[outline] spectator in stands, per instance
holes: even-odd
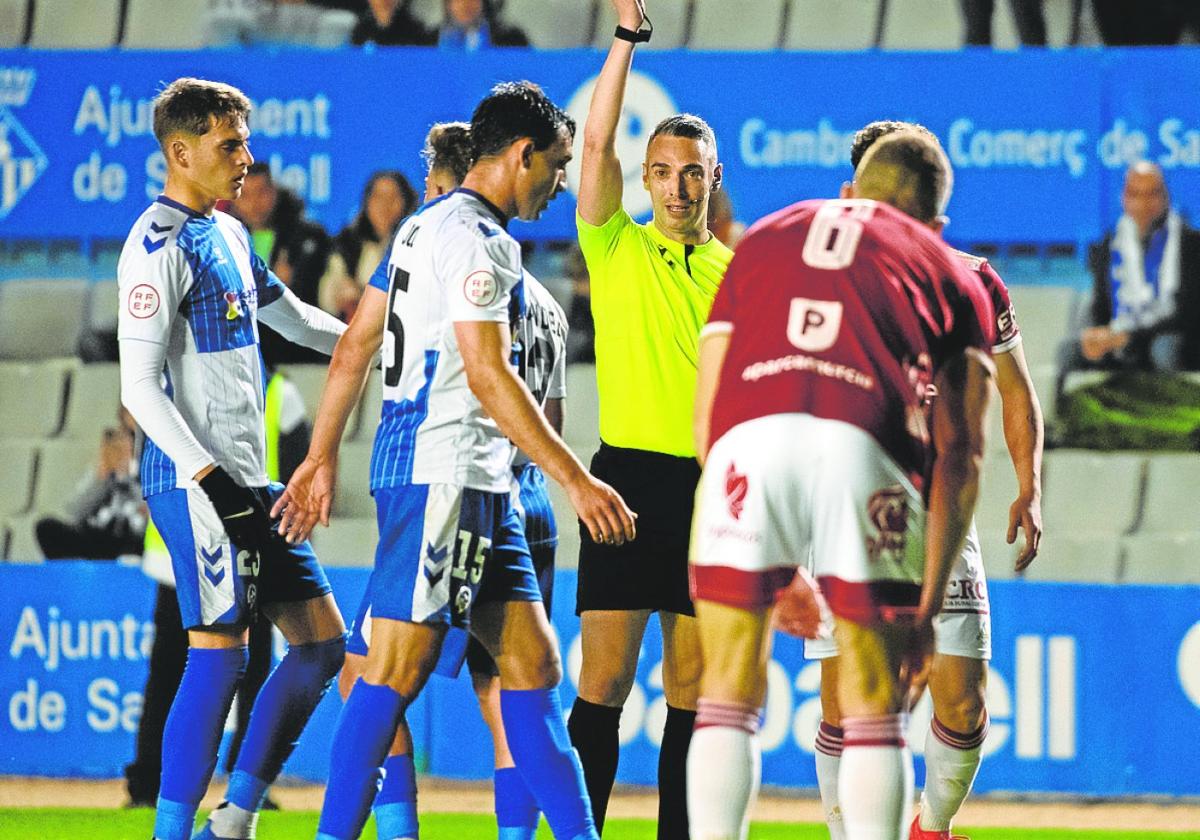
[[[289,189],[275,183],[268,163],[257,161],[249,166],[241,194],[228,209],[247,226],[256,252],[287,287],[305,303],[317,305],[320,280],[326,271],[332,247],[330,238],[322,226],[306,217],[303,200]],[[327,359],[315,351],[289,343],[268,327],[260,325],[262,352],[271,364],[302,362],[327,363]]]
[[[737,242],[745,231],[746,225],[736,219],[733,204],[726,190],[722,189],[713,192],[710,197],[707,226],[711,233],[728,247],[734,248]]]
[[[529,45],[528,37],[518,28],[507,25],[500,20],[493,7],[492,0],[443,0],[444,18],[438,33],[438,43],[439,47],[471,51],[493,47],[521,47]]]
[[[1122,199],[1123,213],[1114,231],[1090,250],[1089,259],[1094,281],[1093,295],[1087,310],[1088,322],[1079,335],[1076,356],[1067,367],[1095,367],[1140,370],[1200,370],[1200,234],[1171,209],[1168,191],[1161,168],[1143,160],[1130,166],[1126,174]]]
[[[358,24],[351,33],[351,40],[356,46],[370,42],[382,46],[416,45],[428,46],[437,44],[437,35],[426,28],[407,8],[407,3],[400,0],[368,0],[366,9],[361,12]]]
[[[97,464],[80,482],[74,497],[66,504],[67,518],[46,517],[35,523],[36,537],[46,559],[115,559],[122,554],[140,554],[148,514],[142,499],[137,467],[133,454],[134,433],[132,419],[121,409],[122,424],[103,430]]]
[[[595,327],[591,310],[590,279],[582,252],[577,243],[573,244],[567,255],[565,265],[572,287],[572,295],[568,310],[567,364],[582,363],[595,364]]]
[[[1047,42],[1046,26],[1043,11],[1043,0],[1009,0],[1021,43],[1027,46],[1045,46]],[[965,22],[965,43],[970,46],[990,46],[992,42],[992,23],[995,4],[995,0],[960,0]]]
[[[335,237],[327,269],[320,281],[318,302],[322,308],[348,322],[371,275],[383,256],[400,221],[417,209],[418,200],[415,190],[400,172],[393,170],[382,170],[374,173],[367,182],[359,211],[354,220]]]

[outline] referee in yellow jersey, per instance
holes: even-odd
[[[619,715],[634,681],[641,642],[650,614],[658,612],[664,643],[663,681],[668,710],[659,759],[659,838],[687,840],[686,757],[694,722],[701,662],[693,609],[688,590],[688,546],[694,493],[699,476],[691,425],[697,370],[698,337],[732,253],[706,227],[709,197],[722,180],[714,133],[704,120],[686,113],[670,117],[654,128],[642,166],[643,184],[652,197],[653,221],[638,225],[622,207],[623,175],[614,144],[635,43],[645,39],[643,0],[612,0],[620,22],[592,98],[585,127],[577,221],[579,242],[590,274],[600,412],[600,447],[591,464],[594,475],[612,485],[638,515],[636,540],[620,546],[598,544],[582,533],[577,604],[582,626],[582,664],[578,696],[569,720],[571,739],[581,758],[598,828],[602,826],[617,766]]]

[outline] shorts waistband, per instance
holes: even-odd
[[[699,470],[698,462],[694,457],[673,455],[659,452],[614,446],[601,440],[599,448],[599,454],[621,458],[628,461],[640,461],[649,465],[673,467],[685,466]]]

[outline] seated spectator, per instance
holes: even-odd
[[[98,461],[92,471],[81,479],[74,496],[66,505],[67,518],[46,517],[35,523],[36,537],[46,559],[114,559],[125,554],[140,554],[147,521],[147,513],[142,498],[136,462],[133,457],[134,433],[130,418],[129,424],[105,429],[102,435]]]
[[[244,223],[250,232],[254,250],[290,290],[304,302],[317,305],[320,280],[326,271],[332,246],[329,236],[320,224],[306,218],[303,200],[290,190],[274,183],[268,163],[259,161],[250,165],[240,196],[230,204],[229,211]],[[264,325],[260,325],[262,352],[271,364],[303,362],[327,363],[327,359],[315,351],[292,344]]]
[[[383,170],[374,173],[367,182],[359,211],[354,221],[335,236],[327,270],[320,281],[318,302],[322,308],[348,322],[372,273],[383,257],[401,220],[413,212],[418,206],[416,192],[405,177],[396,170]]]
[[[361,12],[358,23],[351,34],[351,42],[356,45],[372,43],[382,46],[395,46],[406,45],[431,46],[437,43],[436,33],[431,32],[414,16],[407,10],[407,4],[397,0],[368,0],[366,9]]]
[[[745,231],[746,225],[736,219],[733,204],[726,190],[721,189],[712,191],[710,197],[707,226],[709,230],[717,239],[730,248],[734,248],[737,242]]]
[[[493,47],[522,47],[530,44],[523,30],[503,23],[495,12],[491,0],[443,0],[444,18],[438,33],[438,42],[439,47],[471,51]]]
[[[1200,233],[1192,228],[1172,209],[1162,171],[1157,165],[1142,161],[1127,170],[1122,198],[1123,213],[1112,233],[1090,250],[1089,261],[1095,284],[1088,311],[1088,322],[1078,336],[1078,355],[1071,367],[1096,367],[1117,369],[1171,371],[1200,369]]]

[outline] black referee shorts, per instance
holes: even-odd
[[[689,595],[688,558],[691,521],[700,467],[695,459],[611,446],[602,442],[590,465],[595,477],[613,486],[636,514],[637,539],[619,546],[594,543],[585,527],[580,526],[581,544],[579,563],[576,614],[591,610],[658,610],[694,616],[694,606]]]

